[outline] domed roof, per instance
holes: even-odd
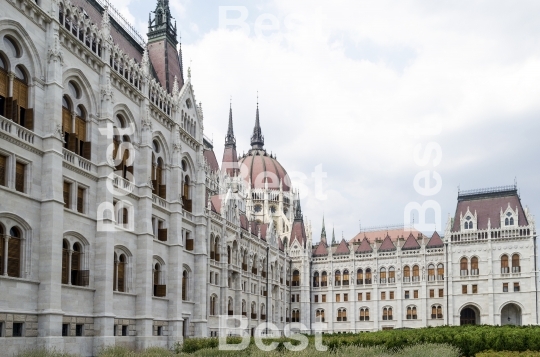
[[[291,181],[286,171],[280,163],[274,157],[270,155],[264,150],[253,149],[245,156],[241,158],[239,162],[240,176],[244,178],[247,181],[251,180],[251,188],[265,188],[265,183],[268,183],[268,188],[279,190],[281,180],[283,191],[290,191]]]

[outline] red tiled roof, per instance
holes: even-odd
[[[219,171],[219,165],[216,158],[214,151],[212,150],[205,149],[203,152],[203,154],[209,165],[211,170],[214,171]]]
[[[452,230],[454,232],[460,231],[460,215],[466,216],[467,208],[473,215],[476,210],[477,218],[477,229],[483,230],[488,228],[488,219],[490,220],[491,228],[500,228],[500,212],[506,210],[509,204],[512,210],[518,209],[518,222],[519,226],[527,226],[528,222],[516,190],[504,192],[497,192],[490,194],[467,197],[463,196],[459,198],[454,219]]]
[[[407,239],[401,249],[404,250],[420,249],[420,245],[414,237],[412,233],[410,233]]]
[[[444,243],[437,232],[435,231],[431,238],[426,246],[428,248],[432,248],[443,247],[444,245]]]
[[[411,232],[414,236],[418,236],[420,232],[413,228],[399,228],[397,229],[385,229],[370,231],[362,232],[358,233],[355,237],[350,240],[349,243],[353,243],[360,242],[366,237],[370,243],[374,243],[376,239],[381,239],[389,234],[390,238],[395,241],[401,237],[407,237]]]
[[[344,238],[342,240],[336,249],[334,253],[334,254],[338,255],[343,254],[349,254],[349,248],[347,243]]]
[[[237,159],[237,154],[236,150],[234,146],[229,146],[231,147],[225,147],[223,155],[222,164],[222,169],[225,170],[230,177],[234,176],[238,173],[239,169],[238,170],[239,167]]]
[[[246,215],[242,213],[240,215],[240,225],[242,229],[248,230],[249,228],[249,223]]]
[[[314,256],[319,256],[328,255],[328,251],[326,245],[322,240],[317,246],[313,253]]]
[[[307,240],[303,220],[295,220],[292,227],[291,234],[291,246],[295,239],[303,246]]]
[[[395,250],[396,248],[391,239],[387,234],[381,245],[378,250],[381,251],[388,251]]]
[[[290,190],[291,181],[287,173],[280,163],[275,159],[266,154],[264,151],[252,150],[249,155],[240,159],[239,164],[241,175],[243,177],[247,180],[251,180],[252,188],[264,188],[267,181],[269,189],[279,189],[281,179],[284,192]]]
[[[356,250],[357,253],[368,253],[373,251],[373,250],[367,238],[364,238]]]

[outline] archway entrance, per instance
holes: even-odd
[[[476,325],[477,323],[478,312],[472,307],[469,306],[462,309],[460,315],[460,325]]]
[[[521,309],[518,305],[511,303],[506,305],[505,305],[501,311],[501,325],[514,325],[519,326],[522,324],[521,319]]]

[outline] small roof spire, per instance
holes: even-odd
[[[326,237],[326,232],[325,227],[324,214],[323,216],[322,229],[321,233],[321,237],[327,238]]]
[[[336,244],[335,233],[335,229],[333,226],[332,235],[332,244]]]
[[[229,120],[228,125],[228,129],[226,137],[225,144],[226,147],[231,146],[235,146],[236,142],[233,129],[232,107],[232,97],[231,95],[230,103]]]
[[[299,195],[297,192],[296,206],[295,209],[295,220],[302,220],[302,214]]]
[[[257,149],[262,150],[264,146],[264,137],[261,130],[259,116],[259,108],[258,95],[258,91],[257,93],[257,101],[256,118],[255,125],[251,139],[252,150],[253,149]]]

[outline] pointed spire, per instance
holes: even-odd
[[[257,101],[256,118],[255,125],[251,139],[252,150],[253,149],[257,149],[262,150],[264,146],[264,137],[261,130],[259,116],[259,112],[258,93],[257,96]]]
[[[228,129],[226,137],[225,144],[226,147],[231,146],[235,146],[236,142],[233,129],[233,125],[232,108],[232,102],[231,100],[230,107],[229,116]]]
[[[300,203],[300,199],[298,193],[297,196],[295,211],[295,220],[302,220],[302,213]]]
[[[324,214],[323,217],[322,228],[321,235],[321,239],[322,237],[326,238],[326,232],[325,227]]]
[[[336,244],[335,234],[335,230],[333,226],[332,235],[332,244]]]

